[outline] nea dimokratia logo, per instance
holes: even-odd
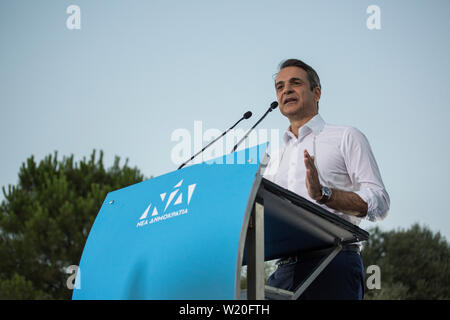
[[[151,202],[140,217],[136,227],[138,228],[146,225],[165,220],[188,213],[188,207],[197,184],[191,184],[182,188],[183,180],[181,180],[174,186],[172,191],[168,197],[167,192],[161,193],[157,199]]]

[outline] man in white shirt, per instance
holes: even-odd
[[[290,124],[283,137],[285,146],[273,154],[264,173],[264,177],[295,193],[319,205],[356,225],[363,219],[374,221],[384,219],[389,211],[390,200],[383,184],[379,170],[367,139],[360,131],[352,127],[326,124],[318,112],[321,89],[320,80],[313,68],[298,59],[290,59],[283,62],[276,77],[275,85],[280,111],[289,120]],[[333,260],[303,294],[301,299],[362,299],[364,294],[364,270],[358,246],[345,247]],[[277,269],[269,278],[268,285],[292,291],[308,274],[321,257],[309,259],[302,257],[289,257],[279,261]]]

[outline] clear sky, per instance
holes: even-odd
[[[249,128],[276,97],[272,78],[280,61],[287,58],[299,58],[313,66],[320,76],[322,85],[320,114],[328,123],[355,126],[369,139],[391,199],[390,215],[378,225],[383,229],[406,228],[417,221],[450,238],[450,213],[448,207],[449,156],[450,46],[450,0],[418,1],[395,0],[285,1],[186,1],[96,0],[48,1],[0,0],[0,185],[16,184],[20,164],[33,154],[38,161],[57,150],[60,156],[74,154],[77,159],[90,155],[93,149],[104,150],[106,165],[111,165],[115,155],[129,159],[129,164],[140,168],[147,177],[161,175],[177,168],[170,155],[176,143],[170,139],[174,131],[183,127],[193,133],[195,120],[202,121],[203,130],[214,128],[223,130],[232,124],[248,109],[255,115],[241,128]],[[81,29],[68,30],[66,8],[74,3],[81,9]],[[380,7],[381,30],[369,30],[365,22],[370,15],[365,11],[371,4]],[[284,130],[289,122],[276,110],[259,127]],[[364,228],[375,225],[368,222],[360,225]]]

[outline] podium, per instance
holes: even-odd
[[[247,287],[246,298],[251,299],[296,299],[341,249],[342,245],[368,239],[368,233],[361,229],[301,197],[263,178],[261,174],[266,161],[265,152],[267,144],[263,144],[198,164],[194,165],[108,193],[90,231],[83,251],[76,278],[73,294],[73,300],[92,299],[145,299],[190,300],[205,299],[218,300],[241,299],[240,283],[242,266],[247,265]],[[264,261],[275,259],[292,253],[329,248],[330,252],[295,292],[264,286]]]

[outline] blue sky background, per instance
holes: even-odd
[[[111,165],[115,155],[128,158],[130,165],[139,167],[147,177],[161,175],[177,168],[171,160],[171,150],[177,143],[170,140],[172,132],[181,127],[193,132],[194,120],[203,120],[203,129],[228,127],[246,111],[251,110],[255,117],[240,127],[248,129],[276,98],[272,78],[280,61],[290,57],[300,58],[315,68],[321,78],[322,90],[320,113],[328,123],[356,126],[369,138],[391,200],[390,216],[378,224],[382,229],[407,228],[416,221],[450,238],[450,221],[447,200],[449,173],[449,132],[450,22],[448,18],[450,2],[446,0],[420,1],[341,0],[337,1],[128,1],[99,0],[47,1],[0,0],[0,143],[2,154],[0,161],[0,185],[16,184],[20,164],[33,154],[38,161],[57,150],[60,156],[74,154],[77,159],[89,156],[94,148],[104,150],[106,165]],[[81,30],[70,30],[66,28],[67,8],[72,3],[81,8]],[[381,8],[381,30],[368,30],[366,8],[373,3]],[[269,115],[259,128],[284,130],[289,122],[277,111]],[[363,228],[375,225],[367,222]]]

